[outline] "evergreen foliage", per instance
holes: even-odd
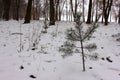
[[[59,48],[59,51],[64,52],[64,55],[61,56],[64,58],[68,56],[71,56],[73,54],[73,50],[75,47],[74,42],[71,41],[67,41],[63,43],[65,44],[60,46],[62,47]]]

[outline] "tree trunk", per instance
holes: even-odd
[[[59,19],[57,20],[61,21],[61,16],[60,5],[59,7]]]
[[[26,12],[25,21],[24,23],[30,23],[31,17],[31,12],[32,4],[32,0],[29,0],[28,3]]]
[[[59,1],[61,0],[55,0],[55,20],[58,21],[58,16],[59,14],[58,15],[59,9],[58,10],[59,7]]]
[[[108,25],[108,20],[110,13],[113,0],[108,0],[106,3],[106,0],[103,0],[103,16],[104,14],[105,25]]]
[[[73,16],[75,22],[75,20],[77,12],[78,4],[78,2],[77,4],[78,0],[75,0],[75,8],[73,5],[73,0],[70,0],[71,9]]]
[[[3,8],[3,4],[2,0],[0,0],[0,6],[1,4],[0,11],[0,20],[2,18]]]
[[[85,0],[83,0],[83,22],[85,22],[85,15],[84,10],[85,12],[84,3],[85,5]]]
[[[35,7],[35,1],[33,0],[32,6],[33,4],[32,11],[32,17],[34,21],[36,18],[36,13],[34,5]]]
[[[13,15],[12,17],[14,18],[12,19],[19,20],[19,10],[20,4],[20,0],[13,0],[12,5],[13,11],[12,9],[13,13],[12,11]]]
[[[102,13],[102,19],[101,23],[105,22],[104,21],[104,15]]]
[[[92,6],[92,0],[89,0],[89,3],[88,14],[87,22],[85,23],[90,24],[91,22],[91,18]]]
[[[68,21],[68,14],[69,16],[68,11],[68,7],[67,0],[66,1],[66,21]]]
[[[9,20],[9,12],[10,8],[11,0],[3,0],[4,10],[3,15],[3,19],[7,21]]]
[[[50,25],[55,25],[55,15],[54,4],[54,0],[50,0]]]
[[[77,0],[75,0],[75,11],[74,12],[76,17],[77,11],[77,6],[78,8]]]
[[[16,20],[19,20],[19,14],[20,4],[20,0],[16,0],[17,2],[16,1],[17,5],[17,8],[16,11],[17,9]]]
[[[73,6],[72,0],[70,0],[71,11],[74,17],[74,13]]]
[[[94,20],[94,15],[95,11],[94,10],[95,2],[93,2],[92,5],[92,10],[91,14],[92,12],[91,17],[91,22],[95,21]]]
[[[118,13],[119,18],[118,22],[120,25],[120,3],[119,6],[119,15]]]
[[[81,48],[82,58],[83,67],[83,71],[85,71],[85,57],[83,44],[82,35],[82,30],[80,26],[79,29],[79,33],[81,41],[80,39]]]
[[[96,0],[96,11],[95,18],[95,22],[98,22],[98,1]]]
[[[83,41],[82,40],[80,41],[81,45],[82,55],[83,67],[83,71],[85,71],[85,59],[83,58],[85,58],[83,46]]]
[[[105,18],[104,16],[105,21],[104,25],[108,25],[108,19],[106,15]]]

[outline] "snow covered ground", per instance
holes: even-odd
[[[41,33],[43,29],[43,22],[41,21],[33,21],[29,24],[19,24],[23,22],[11,21],[0,21],[0,80],[120,80],[120,39],[119,41],[120,35],[120,25],[116,23],[110,23],[107,27],[102,24],[98,27],[96,31],[93,35],[94,37],[89,40],[90,41],[85,42],[85,44],[94,43],[97,45],[97,49],[93,52],[98,53],[98,59],[96,60],[91,60],[89,57],[85,59],[86,63],[86,70],[84,73],[82,70],[82,63],[81,54],[77,53],[73,55],[63,59],[61,55],[63,54],[59,51],[59,47],[63,44],[66,39],[64,38],[66,37],[65,33],[67,29],[74,26],[74,23],[68,22],[57,22],[55,26],[51,26],[47,29],[47,33]],[[31,46],[32,44],[36,39],[38,43],[36,46],[35,51]],[[85,50],[85,53],[89,55],[93,53]],[[21,48],[21,52],[20,49],[20,44],[22,45]],[[21,33],[20,30],[20,26],[21,28]]]

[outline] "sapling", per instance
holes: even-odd
[[[47,33],[48,25],[48,23],[46,17],[44,21],[43,31],[41,32],[46,33]]]
[[[21,36],[22,32],[22,26],[21,22],[19,22],[20,24],[20,34],[21,32],[20,37],[20,52],[21,52],[23,48],[22,41],[22,34]]]
[[[71,28],[72,29],[67,30],[67,40],[74,41],[76,42],[77,40],[79,42],[81,47],[80,48],[82,55],[83,69],[84,72],[85,70],[85,58],[84,47],[83,43],[87,40],[89,40],[94,32],[98,25],[94,24],[96,23],[92,24],[93,25],[86,30],[87,31],[83,30],[82,22],[80,20],[81,15],[80,14],[76,14],[75,19],[75,29]]]
[[[36,50],[38,47],[41,36],[42,32],[41,33],[42,28],[38,25],[39,26],[34,26],[33,24],[32,34],[30,30],[29,31],[29,49],[34,50]]]

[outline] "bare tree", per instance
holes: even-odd
[[[2,0],[0,0],[0,6],[1,4],[0,11],[0,20],[2,18],[3,10],[3,4]]]
[[[63,12],[63,9],[65,5],[66,0],[62,0],[64,1],[60,0],[59,5],[58,11],[59,9],[58,14],[59,18],[58,16],[59,20],[58,18],[59,22],[61,20],[61,16]]]
[[[8,19],[9,21],[9,13],[11,2],[11,0],[2,0],[3,2],[4,9],[3,12],[3,19],[7,21]]]
[[[40,8],[41,6],[40,1],[42,0],[36,0],[36,19],[38,20],[40,16]]]
[[[88,15],[87,22],[85,23],[90,24],[91,22],[91,18],[92,6],[92,0],[89,0],[89,4],[88,11]]]
[[[19,13],[20,5],[20,0],[12,0],[11,3],[10,16],[12,18],[16,20],[19,20],[19,15],[20,11]]]
[[[50,1],[46,0],[44,1],[44,5],[40,8],[42,8],[42,17],[44,17],[47,21],[49,17],[50,12],[49,14],[50,8],[49,10],[50,5],[49,7],[49,2]]]
[[[27,10],[26,11],[25,22],[23,23],[30,23],[31,17],[31,12],[32,4],[32,0],[28,0]]]
[[[40,5],[40,0],[33,0],[32,11],[32,16],[34,20],[39,20],[40,14],[40,7],[41,3]]]
[[[78,0],[75,0],[75,5],[73,5],[73,0],[70,0],[71,9],[74,19],[75,22],[75,18],[77,13],[78,4]]]
[[[31,10],[32,13],[32,17],[34,21],[36,17],[36,13],[35,10],[36,10],[34,6],[35,6],[35,0],[33,0],[32,7],[32,12]]]
[[[85,10],[84,6],[85,4],[85,0],[83,0],[83,22],[85,22]]]
[[[60,0],[55,0],[55,20],[58,21],[58,17],[59,7]]]
[[[110,13],[113,0],[103,0],[103,16],[105,21],[105,25],[108,25],[108,20]]]
[[[120,25],[120,3],[119,6],[119,18],[118,22]]]
[[[91,22],[93,22],[94,18],[95,14],[94,16],[95,12],[95,4],[96,6],[95,0],[93,0],[92,5],[91,17]]]
[[[98,0],[94,0],[96,1],[96,11],[95,18],[95,22],[99,21],[98,20]]]
[[[19,20],[19,14],[20,4],[20,0],[16,0],[16,9],[17,11],[16,20]]]
[[[50,0],[50,25],[55,25],[55,13],[54,4],[54,0]]]

